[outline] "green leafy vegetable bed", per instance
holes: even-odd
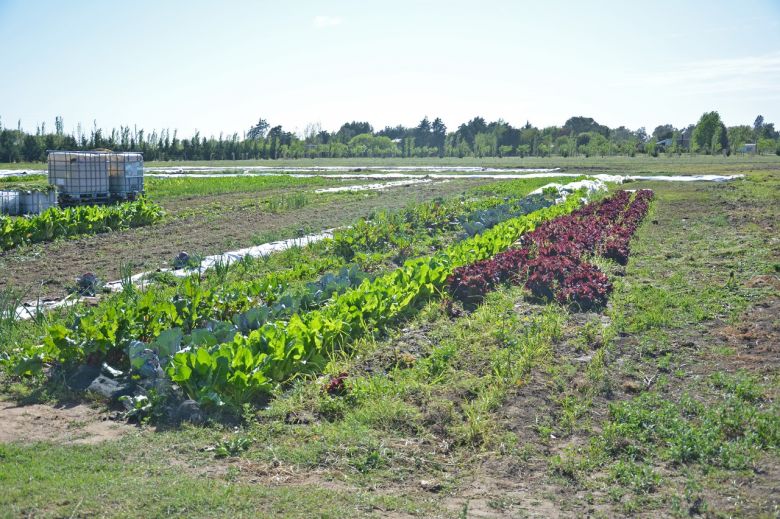
[[[346,347],[351,340],[376,332],[413,311],[426,301],[439,296],[449,275],[457,267],[490,257],[512,245],[523,233],[533,230],[538,223],[570,212],[578,206],[580,194],[574,194],[564,203],[504,222],[481,234],[455,244],[430,256],[407,261],[402,267],[373,280],[365,280],[359,286],[336,297],[323,309],[294,315],[287,321],[270,322],[246,335],[236,334],[233,340],[219,344],[216,337],[204,338],[205,344],[175,354],[167,372],[190,396],[205,405],[229,405],[236,408],[272,391],[274,387],[298,374],[317,372],[325,365],[328,352]]]
[[[9,217],[0,215],[0,250],[7,250],[25,244],[51,241],[57,238],[93,234],[154,224],[163,217],[164,213],[161,207],[144,199],[111,206],[82,206],[62,209],[55,207],[48,209],[39,215],[31,217]]]
[[[78,315],[72,323],[53,322],[39,346],[21,345],[5,355],[4,362],[16,376],[40,373],[43,366],[51,363],[69,365],[106,360],[110,364],[126,368],[130,353],[146,346],[157,353],[172,379],[190,396],[207,405],[237,407],[265,395],[298,374],[320,372],[331,350],[346,347],[352,340],[377,331],[396,320],[410,314],[428,299],[438,297],[453,268],[489,257],[509,247],[518,237],[541,221],[570,212],[579,204],[575,195],[564,204],[552,207],[543,198],[502,199],[427,203],[395,215],[381,214],[338,234],[324,246],[329,252],[310,265],[304,261],[289,272],[273,271],[263,275],[239,261],[235,267],[216,269],[204,279],[195,274],[174,286],[154,285],[143,291],[129,289]],[[402,267],[383,274],[338,275],[346,279],[334,284],[326,276],[320,279],[324,287],[301,285],[298,292],[294,284],[362,255],[407,250],[439,250],[431,255],[404,262]],[[496,208],[489,215],[473,212]],[[424,248],[408,246],[422,242],[428,244]]]
[[[457,221],[461,216],[490,207],[512,207],[505,219],[551,205],[551,199],[536,195],[517,199],[510,203],[502,197],[467,201],[462,200],[438,201],[418,205],[396,214],[378,213],[369,221],[362,220],[350,228],[336,232],[333,239],[304,254],[300,249],[291,268],[266,268],[263,260],[246,259],[229,266],[221,265],[209,271],[205,277],[195,274],[171,286],[164,283],[154,284],[141,291],[130,288],[106,299],[98,306],[78,310],[75,321],[52,323],[44,338],[44,349],[22,345],[14,349],[9,362],[15,375],[39,374],[45,362],[72,364],[90,360],[94,362],[106,360],[123,369],[127,366],[127,353],[130,342],[139,341],[153,344],[182,336],[185,340],[176,346],[191,344],[189,336],[201,328],[207,328],[231,340],[237,329],[246,334],[269,321],[276,321],[318,307],[333,294],[323,297],[320,288],[306,286],[303,280],[314,278],[327,270],[349,267],[347,261],[356,261],[350,268],[371,263],[367,257],[376,255],[398,261],[415,251],[414,257],[432,249],[441,249],[462,235],[462,227]],[[334,291],[339,293],[360,283],[361,279],[356,279]],[[369,276],[362,268],[353,270],[354,277]]]

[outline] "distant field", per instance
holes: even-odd
[[[200,166],[219,167],[236,167],[249,166],[282,167],[342,166],[350,167],[383,166],[445,166],[508,168],[553,168],[558,167],[568,171],[579,172],[603,172],[633,174],[649,173],[660,174],[742,173],[758,169],[768,169],[780,171],[780,156],[771,155],[763,156],[753,156],[737,155],[729,157],[693,155],[669,156],[664,155],[657,157],[640,156],[634,157],[619,156],[613,157],[577,157],[573,158],[555,157],[540,158],[536,157],[522,158],[517,157],[497,158],[456,158],[402,159],[398,158],[380,159],[360,158],[338,159],[295,159],[232,161],[175,161],[167,162],[153,161],[144,163],[150,167]],[[46,163],[0,163],[0,169],[46,169]]]

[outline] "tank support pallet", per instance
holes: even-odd
[[[81,205],[100,205],[110,203],[110,195],[107,193],[101,193],[99,194],[81,194],[77,195],[59,194],[58,199],[59,205],[62,207]]]
[[[117,194],[93,194],[71,195],[59,195],[57,204],[61,207],[71,207],[83,205],[106,205],[136,200],[143,196],[145,192],[131,192],[123,195]]]
[[[112,201],[117,202],[130,201],[134,201],[138,199],[144,195],[144,191],[138,192],[139,191],[130,192],[119,194],[121,193],[115,193],[111,194]]]

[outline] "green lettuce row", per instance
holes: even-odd
[[[269,394],[278,385],[299,374],[316,373],[326,365],[328,353],[346,346],[350,341],[382,329],[393,322],[410,314],[426,301],[440,296],[446,280],[455,268],[488,258],[508,248],[524,233],[533,230],[539,223],[569,213],[579,206],[583,193],[579,192],[569,196],[565,202],[504,222],[481,234],[457,243],[432,255],[407,261],[402,267],[372,280],[366,280],[357,287],[337,296],[326,307],[301,315],[296,313],[287,321],[271,322],[245,336],[237,334],[232,342],[202,346],[176,353],[167,369],[169,376],[191,397],[206,405],[227,405],[235,408]]]

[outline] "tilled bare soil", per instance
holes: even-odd
[[[309,228],[315,231],[349,224],[358,218],[368,216],[372,211],[383,209],[393,210],[402,208],[408,204],[457,194],[469,187],[488,182],[471,180],[408,186],[380,192],[347,194],[323,205],[316,202],[302,208],[273,214],[251,202],[259,198],[255,194],[208,196],[209,210],[203,212],[204,200],[199,197],[167,201],[166,208],[173,214],[185,215],[188,209],[197,209],[195,215],[170,218],[154,226],[36,245],[0,254],[0,289],[11,287],[25,291],[26,299],[64,297],[76,278],[85,272],[93,272],[104,281],[119,279],[121,263],[129,263],[134,273],[169,266],[171,260],[181,251],[196,254],[210,255],[253,245],[253,237],[263,233],[283,232],[290,229]]]

